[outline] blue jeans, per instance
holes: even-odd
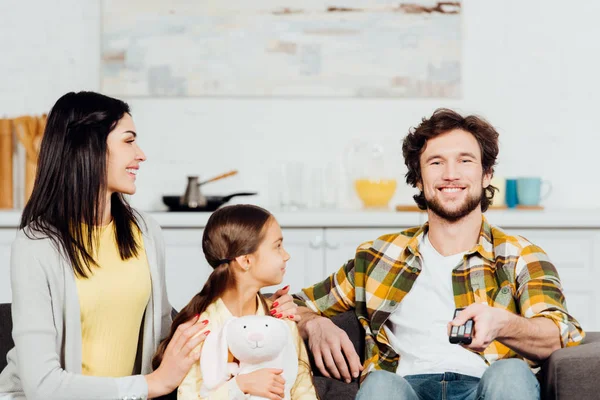
[[[495,361],[486,371],[481,379],[455,373],[413,375],[402,377],[394,373],[378,370],[370,372],[361,386],[356,398],[358,400],[396,399],[409,400],[502,400],[506,399],[515,400],[540,400],[540,394],[539,383],[527,364],[519,358]]]

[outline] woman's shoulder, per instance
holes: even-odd
[[[38,271],[39,273],[33,274],[36,278],[45,279],[44,277],[58,273],[63,270],[64,264],[64,258],[56,243],[45,234],[29,227],[25,227],[17,232],[16,236],[11,246],[11,259],[10,263],[11,271],[11,275],[16,282],[24,283],[32,279],[32,271]]]
[[[15,238],[12,244],[12,251],[25,250],[35,252],[36,254],[48,252],[56,253],[57,252],[55,244],[47,234],[37,229],[33,225],[29,225],[17,231]]]

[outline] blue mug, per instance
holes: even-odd
[[[505,202],[508,208],[515,208],[517,204],[519,204],[517,192],[517,179],[506,179],[505,198]]]
[[[517,179],[517,195],[519,204],[529,206],[536,206],[551,193],[551,184],[547,181],[545,181],[538,177],[524,177]],[[546,184],[546,191],[542,196],[542,187]]]

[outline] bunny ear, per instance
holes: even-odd
[[[202,348],[200,363],[200,367],[202,375],[203,384],[207,390],[212,390],[220,385],[229,378],[229,374],[227,366],[228,362],[228,346],[226,338],[228,326],[230,319],[221,328],[211,332],[206,339]]]
[[[283,376],[286,382],[286,386],[292,387],[296,380],[298,372],[298,367],[299,353],[294,342],[295,337],[294,333],[287,323],[280,321],[285,325],[286,329],[287,337],[286,345],[282,351],[282,367],[284,371]]]

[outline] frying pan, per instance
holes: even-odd
[[[205,196],[207,201],[206,205],[193,208],[180,204],[181,196],[179,195],[166,195],[162,197],[163,202],[169,209],[169,211],[184,212],[200,211],[209,212],[215,211],[218,208],[228,202],[234,197],[241,196],[252,196],[258,194],[255,192],[239,192],[224,196],[209,195]]]

